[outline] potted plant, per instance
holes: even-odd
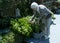
[[[41,38],[43,34],[42,30],[44,30],[45,26],[42,22],[42,19],[41,21],[40,19],[39,24],[36,20],[34,24],[32,24],[33,30],[33,37],[37,39],[41,39]]]

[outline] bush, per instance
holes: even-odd
[[[3,37],[2,35],[2,41],[0,43],[14,43],[14,33],[13,32],[9,32],[9,33],[4,35]]]
[[[3,35],[2,37],[2,41],[1,39],[0,43],[22,43],[23,40],[21,35],[15,33],[11,31],[9,32],[8,33]]]
[[[21,0],[20,1],[20,3],[16,6],[21,10],[20,13],[21,11],[21,16],[26,17],[24,16],[32,15],[33,12],[30,7],[31,3],[32,0],[23,0],[25,1]]]
[[[39,22],[41,22],[39,24],[37,23],[32,24],[33,32],[38,33],[42,32],[43,29],[44,31],[45,25],[46,24],[42,23],[41,19]]]
[[[31,0],[0,0],[0,16],[6,17],[9,16],[11,17],[12,15],[14,17],[15,16],[15,12],[16,8],[19,8],[20,10],[21,16],[27,16],[29,14],[30,16],[32,12],[30,8],[30,3],[29,5],[30,1]]]
[[[17,19],[11,19],[11,30],[12,28],[15,32],[19,32],[18,33],[23,35],[24,36],[30,37],[32,31],[31,24],[28,22],[30,18],[29,16],[27,17],[25,17]]]
[[[28,17],[25,17],[17,19],[11,19],[11,27],[14,31],[19,33],[25,36],[29,37],[31,34],[31,33],[35,32],[40,33],[43,29],[44,31],[45,26],[41,21],[41,19],[39,24],[37,24],[34,23],[34,24],[29,23],[29,18],[30,20],[31,16],[26,16]]]

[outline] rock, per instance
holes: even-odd
[[[17,18],[21,17],[20,10],[18,7],[16,10],[16,16]]]

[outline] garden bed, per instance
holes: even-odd
[[[39,27],[37,24],[33,24],[29,23],[29,21],[31,17],[32,16],[26,16],[28,17],[18,18],[17,19],[11,18],[8,23],[10,23],[9,27],[11,28],[9,28],[10,30],[8,33],[4,34],[3,34],[1,43],[25,43],[25,39],[28,39],[32,37],[36,38],[40,38],[41,34],[42,34],[40,28],[41,30],[42,26],[41,27],[42,23]],[[6,19],[6,21],[7,21],[7,20]],[[4,23],[3,22],[3,24],[4,24]]]

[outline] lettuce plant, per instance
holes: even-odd
[[[31,24],[27,21],[29,21],[30,17],[22,17],[24,18],[20,18],[16,20],[17,19],[11,19],[11,30],[12,28],[15,32],[16,31],[21,34],[25,36],[30,37],[32,31]]]

